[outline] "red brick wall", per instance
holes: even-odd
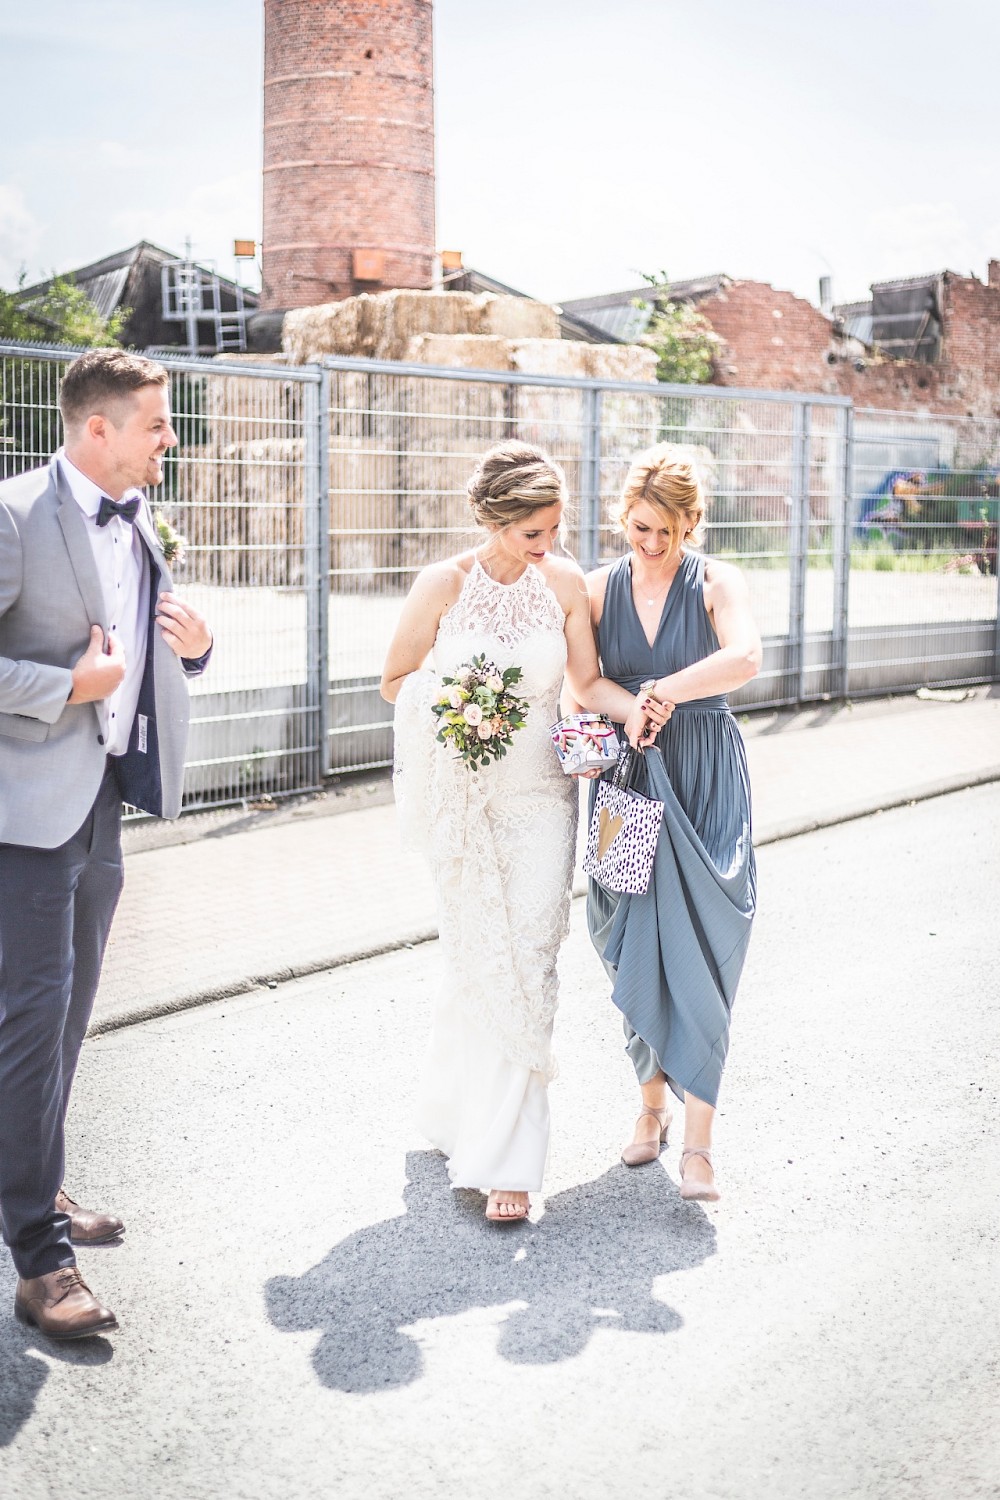
[[[955,398],[963,414],[982,416],[1000,414],[1000,269],[995,261],[990,263],[987,285],[972,277],[962,277],[949,273],[944,277],[943,300],[943,336],[940,362],[942,370],[949,373],[955,389]]]
[[[848,350],[834,337],[828,320],[812,304],[763,283],[737,281],[697,305],[723,342],[716,363],[717,384],[762,389],[813,391],[851,396],[858,406],[894,410],[926,409],[954,415],[1000,416],[1000,262],[990,261],[987,283],[949,273],[943,277],[942,310],[943,330],[940,360],[933,365],[899,361],[872,362],[858,370]]]
[[[841,365],[838,370],[837,393],[851,397],[858,408],[907,411],[926,410],[944,414],[965,415],[960,394],[955,388],[951,373],[940,366],[906,362],[886,361],[857,370],[849,363]]]
[[[836,377],[825,357],[834,346],[829,320],[807,301],[763,283],[738,280],[697,305],[723,343],[716,361],[719,384],[757,388],[827,391],[837,391]]]
[[[431,285],[435,242],[431,0],[265,0],[263,224],[263,308],[292,308],[393,287],[427,288]],[[386,252],[382,282],[355,283],[352,274],[352,251],[357,248]]]

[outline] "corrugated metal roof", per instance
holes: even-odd
[[[936,272],[898,278],[872,283],[872,292],[885,289],[905,289],[921,287],[932,283],[936,284],[945,274],[958,274],[945,271],[934,271]]]
[[[936,362],[940,351],[942,324],[938,293],[941,279],[940,274],[889,283],[873,283],[871,340],[890,356],[930,363]]]
[[[832,308],[832,316],[842,324],[843,333],[868,345],[872,342],[872,303],[870,299],[846,303],[835,304]]]
[[[100,295],[102,315],[107,316],[117,309],[126,286],[129,273],[138,261],[142,260],[160,267],[177,262],[181,257],[149,242],[141,241],[132,247],[105,257],[100,260],[61,274],[72,279],[77,286],[86,290],[89,297],[96,302]],[[18,302],[32,301],[44,295],[51,288],[53,278],[25,288],[18,293]],[[259,301],[259,294],[243,289],[244,300],[247,307],[256,307]],[[235,288],[236,282],[219,274],[220,284],[228,290]]]
[[[565,313],[582,318],[609,337],[625,342],[636,342],[642,337],[653,314],[652,299],[656,289],[647,284],[639,288],[564,301],[561,305]],[[720,273],[713,275],[670,282],[669,294],[672,301],[695,303],[705,297],[716,293],[732,279]],[[639,302],[646,303],[644,307],[635,306]]]
[[[630,302],[620,302],[601,307],[588,307],[585,314],[586,320],[606,335],[625,342],[636,342],[645,331],[653,312],[652,306],[636,307]],[[564,311],[570,310],[563,304]],[[581,308],[579,314],[584,315]]]
[[[124,265],[117,269],[91,278],[76,277],[76,285],[84,291],[97,308],[102,317],[109,318],[120,306],[130,272],[132,266]]]
[[[497,295],[509,295],[532,300],[529,295],[469,266],[448,275],[445,281],[445,289],[475,293],[488,292]],[[561,336],[571,340],[596,343],[621,341],[590,320],[575,316],[555,304]]]

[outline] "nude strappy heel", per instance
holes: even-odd
[[[621,1152],[621,1162],[628,1167],[635,1167],[658,1160],[662,1145],[667,1143],[667,1135],[672,1116],[667,1108],[644,1107],[639,1116],[637,1122],[646,1116],[654,1117],[660,1125],[659,1137],[651,1142],[631,1143]]]
[[[497,1200],[497,1193],[505,1190],[492,1189],[489,1194],[485,1213],[485,1217],[489,1222],[498,1223],[513,1223],[522,1222],[529,1216],[529,1205],[509,1205],[512,1211],[505,1213],[500,1212],[500,1206]]]
[[[681,1198],[690,1201],[714,1202],[719,1200],[721,1195],[713,1180],[710,1184],[696,1181],[684,1181],[684,1167],[688,1159],[694,1156],[699,1156],[705,1159],[714,1172],[710,1148],[687,1148],[682,1150],[679,1167],[681,1178],[679,1190]]]

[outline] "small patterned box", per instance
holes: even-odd
[[[587,770],[604,770],[616,764],[620,749],[619,740],[611,723],[601,715],[580,713],[567,716],[551,727],[550,732],[555,749],[565,774],[572,775]]]

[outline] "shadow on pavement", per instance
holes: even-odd
[[[0,1278],[0,1448],[8,1446],[31,1417],[38,1396],[49,1375],[48,1358],[79,1366],[93,1366],[107,1363],[113,1358],[113,1347],[108,1339],[98,1336],[61,1344],[45,1338],[15,1320],[12,1311],[16,1278],[9,1264]]]
[[[443,1318],[479,1308],[517,1304],[499,1330],[498,1354],[512,1363],[552,1364],[579,1354],[598,1327],[669,1334],[681,1326],[679,1315],[652,1295],[654,1278],[700,1265],[715,1252],[715,1230],[701,1209],[683,1202],[661,1170],[626,1171],[617,1165],[603,1176],[549,1198],[540,1224],[497,1226],[484,1222],[482,1195],[449,1189],[443,1156],[433,1151],[408,1153],[404,1214],[350,1234],[320,1263],[299,1277],[274,1277],[265,1288],[268,1317],[281,1332],[322,1331],[312,1361],[322,1384],[347,1392],[365,1393],[408,1384],[421,1377],[423,1358],[417,1340],[405,1329],[422,1320]]]

